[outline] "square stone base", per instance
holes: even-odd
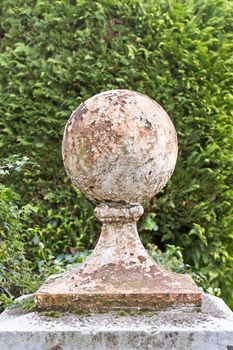
[[[92,312],[119,310],[122,308],[129,310],[155,311],[175,306],[190,305],[200,309],[202,293],[188,274],[179,274],[164,270],[148,257],[139,256],[146,264],[149,263],[148,269],[143,268],[142,263],[127,269],[126,264],[105,264],[101,269],[100,267],[91,274],[84,272],[85,265],[59,275],[50,276],[48,280],[44,283],[34,295],[36,303],[37,309],[43,311],[50,310],[67,311],[71,311],[78,308]],[[89,264],[85,266],[95,266],[96,264]]]
[[[132,314],[122,311],[100,314],[94,313],[76,315],[82,311],[76,309],[76,314],[72,313],[44,312],[28,312],[20,305],[13,309],[9,309],[0,315],[0,350],[106,350],[150,350],[154,349],[167,350],[233,350],[233,314],[223,301],[219,298],[204,294],[202,304],[202,310],[198,311],[188,306],[170,308],[162,311],[152,312],[141,312]]]

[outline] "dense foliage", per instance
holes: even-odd
[[[147,0],[143,2],[136,0],[101,0],[97,1],[79,0],[30,0],[2,0],[0,12],[0,123],[1,177],[2,181],[0,203],[0,292],[2,304],[23,292],[32,291],[40,280],[50,273],[80,259],[82,252],[92,248],[99,234],[99,225],[93,217],[93,206],[79,192],[73,189],[64,171],[61,156],[61,140],[64,126],[73,109],[82,101],[100,91],[117,88],[128,88],[147,94],[157,101],[167,110],[177,129],[179,141],[179,157],[174,175],[165,190],[147,205],[144,216],[138,225],[144,243],[154,243],[164,252],[166,244],[181,246],[185,263],[190,265],[193,271],[198,271],[204,275],[212,288],[221,288],[222,295],[229,303],[233,303],[232,291],[233,287],[233,201],[232,179],[233,149],[232,97],[230,93],[233,78],[232,63],[233,36],[232,31],[233,2],[226,0]]]

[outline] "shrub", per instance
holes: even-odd
[[[233,235],[232,190],[232,96],[229,91],[232,81],[232,2],[227,0],[168,1],[164,0],[156,1],[148,0],[144,3],[136,0],[99,1],[45,0],[34,1],[4,0],[1,7],[0,34],[1,38],[0,47],[0,144],[3,158],[15,153],[30,158],[31,166],[13,177],[4,176],[4,184],[13,188],[21,197],[22,204],[30,203],[38,208],[37,214],[26,219],[28,227],[37,226],[39,240],[52,256],[74,253],[78,250],[92,248],[99,231],[99,224],[93,219],[92,205],[72,188],[62,165],[60,146],[64,126],[71,112],[82,101],[94,94],[107,89],[128,88],[147,94],[164,106],[176,126],[179,140],[179,154],[177,166],[171,181],[164,191],[148,204],[140,224],[141,234],[145,243],[155,243],[163,251],[166,244],[175,244],[183,248],[184,261],[207,277],[212,288],[221,287],[224,299],[232,300]]]
[[[0,265],[0,310],[2,309],[2,305],[7,305],[15,296],[19,295],[19,289],[23,294],[29,285],[31,286],[30,275],[32,264],[25,256],[24,246],[20,236],[21,225],[19,219],[19,210],[14,203],[18,198],[14,192],[0,184],[0,258],[1,256]]]
[[[0,311],[13,303],[15,298],[23,294],[34,292],[46,277],[53,273],[62,272],[69,268],[71,264],[83,261],[86,254],[63,255],[58,256],[56,260],[51,254],[51,250],[45,247],[41,238],[41,233],[39,229],[36,225],[29,227],[27,225],[32,214],[37,212],[38,208],[29,204],[22,206],[20,204],[20,196],[13,191],[12,189],[0,184]],[[0,173],[8,176],[16,171],[21,171],[27,162],[26,158],[21,159],[15,155],[7,159],[7,162],[0,166]]]

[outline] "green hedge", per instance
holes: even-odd
[[[174,175],[165,190],[150,202],[140,223],[140,231],[144,243],[154,243],[164,250],[166,244],[175,244],[182,247],[185,262],[191,265],[193,270],[201,271],[207,278],[211,286],[221,288],[223,297],[232,303],[233,237],[233,195],[232,184],[233,150],[232,97],[229,90],[232,85],[233,2],[225,0],[163,0],[159,1],[115,0],[96,1],[2,0],[0,11],[0,148],[3,159],[16,154],[28,157],[30,163],[23,171],[2,176],[4,184],[13,188],[21,197],[21,203],[31,203],[38,211],[25,219],[25,228],[32,227],[23,234],[29,261],[43,261],[43,256],[39,258],[35,242],[40,242],[45,254],[55,256],[92,248],[99,234],[99,225],[93,217],[92,205],[73,189],[64,171],[61,156],[61,139],[65,123],[73,110],[85,99],[101,91],[118,88],[132,89],[148,95],[157,101],[167,110],[177,129],[179,141],[179,157]]]

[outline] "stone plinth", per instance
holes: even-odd
[[[44,310],[54,309],[71,310],[78,307],[88,310],[111,310],[124,308],[148,310],[158,310],[172,305],[183,304],[192,304],[200,307],[201,301],[201,293],[194,283],[189,275],[179,274],[169,272],[160,267],[148,254],[141,242],[138,235],[135,222],[143,212],[142,206],[128,206],[110,207],[106,204],[97,207],[95,211],[97,216],[103,223],[102,233],[96,248],[86,262],[69,272],[56,276],[52,276],[37,292],[35,296],[38,308]]]
[[[12,310],[5,311],[0,317],[0,350],[112,350],[147,350],[151,349],[170,350],[233,350],[233,315],[222,299],[208,295],[203,295],[202,310],[197,311],[190,307],[169,308],[164,311],[146,313],[142,312],[134,315],[112,312],[105,314],[92,314],[78,316],[71,313],[55,314],[58,318],[51,317],[42,313],[34,312],[28,313],[20,306]]]

